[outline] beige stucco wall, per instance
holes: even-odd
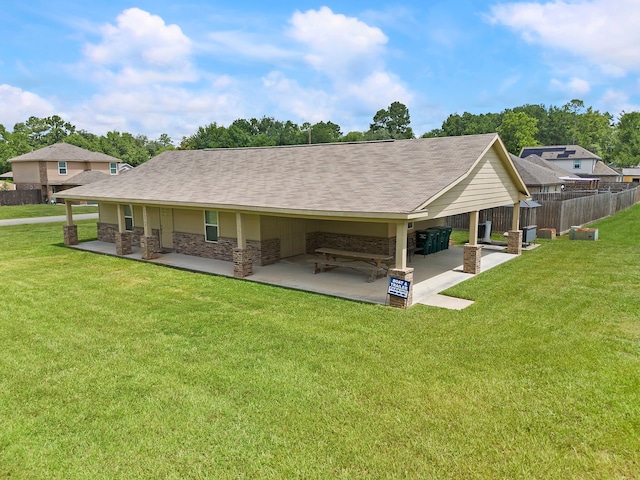
[[[467,177],[443,195],[427,205],[427,209],[430,217],[435,218],[442,217],[516,203],[519,199],[519,193],[509,172],[493,147],[484,156]]]
[[[87,168],[93,171],[97,171],[102,172],[108,174],[110,174],[110,163],[112,162],[89,162]],[[117,162],[113,162],[116,163],[116,172],[118,171],[117,168]]]
[[[174,231],[197,234],[204,234],[204,210],[194,209],[173,209],[173,213]],[[218,231],[220,237],[237,238],[236,217],[235,212],[230,212],[218,211]],[[260,240],[260,217],[257,215],[243,215],[243,226],[246,239],[251,240]]]
[[[67,161],[67,175],[59,175],[58,162],[46,162],[48,181],[51,183],[58,183],[66,180],[86,170],[92,170],[99,171],[103,173],[110,174],[109,162],[89,162]]]
[[[15,183],[19,183],[40,184],[39,162],[16,162],[12,164],[13,178]]]
[[[101,223],[118,224],[117,212],[117,208],[116,204],[101,203],[98,205],[99,213],[99,220]]]

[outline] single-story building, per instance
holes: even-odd
[[[529,193],[498,134],[487,134],[456,137],[272,147],[167,151],[123,175],[65,191],[59,195],[68,200],[97,202],[99,206],[98,239],[115,243],[116,254],[129,254],[133,246],[140,246],[144,258],[157,258],[164,250],[234,262],[234,275],[239,278],[251,275],[252,267],[273,264],[286,257],[313,253],[321,247],[394,256],[396,261],[391,276],[409,280],[413,270],[407,267],[407,252],[415,247],[415,231],[434,225],[442,225],[446,216],[471,212],[470,243],[464,250],[464,270],[470,273],[479,273],[481,246],[477,244],[478,214],[480,210],[508,204],[519,206],[520,200],[529,199]],[[520,254],[519,208],[515,208],[509,242],[509,252]],[[68,206],[65,244],[77,244],[77,231]]]

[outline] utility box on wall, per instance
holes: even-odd
[[[572,226],[569,233],[569,240],[585,240],[598,241],[598,228],[583,228],[579,226]]]

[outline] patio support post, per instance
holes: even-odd
[[[513,205],[512,229],[508,233],[508,240],[507,253],[516,255],[520,255],[522,252],[522,232],[520,229],[520,203],[519,201]]]
[[[65,203],[66,215],[66,223],[63,227],[64,239],[64,243],[66,246],[77,245],[78,243],[78,238],[77,225],[73,225],[72,207],[71,202],[68,198]]]
[[[128,255],[132,253],[132,243],[131,232],[126,231],[126,228],[124,218],[124,212],[121,204],[117,204],[118,227],[118,231],[115,235],[116,251],[116,255]]]
[[[481,270],[481,254],[482,246],[478,244],[477,240],[478,234],[478,225],[479,211],[472,211],[470,214],[469,237],[469,242],[464,246],[463,259],[463,273],[478,274]]]
[[[160,249],[159,246],[159,239],[155,236],[152,233],[148,216],[147,206],[143,206],[143,225],[144,233],[140,240],[140,244],[142,252],[142,259],[147,260],[158,258]]]
[[[395,264],[395,268],[400,269],[406,269],[407,265],[407,244],[408,226],[408,222],[399,222],[396,226],[396,243]]]
[[[243,222],[243,215],[240,213],[236,213],[237,246],[237,247],[233,249],[234,275],[235,278],[244,278],[253,274],[252,267],[252,259],[250,253],[246,247],[246,239]]]

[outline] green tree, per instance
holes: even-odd
[[[15,123],[13,133],[23,136],[32,149],[39,149],[62,141],[76,131],[76,127],[70,123],[65,121],[57,115],[44,118],[40,118],[32,116],[25,122]]]
[[[498,128],[498,132],[509,152],[518,155],[522,148],[526,146],[534,146],[539,144],[535,138],[538,131],[537,126],[537,120],[523,112],[509,112],[504,114],[502,122]]]
[[[403,104],[396,101],[391,104],[388,109],[380,109],[374,116],[369,131],[373,136],[382,133],[382,137],[397,139],[405,139],[414,138],[413,132],[410,126],[410,116],[408,108]]]
[[[623,112],[615,128],[615,145],[612,157],[613,162],[620,167],[632,167],[640,165],[640,112],[635,111],[627,113]]]

